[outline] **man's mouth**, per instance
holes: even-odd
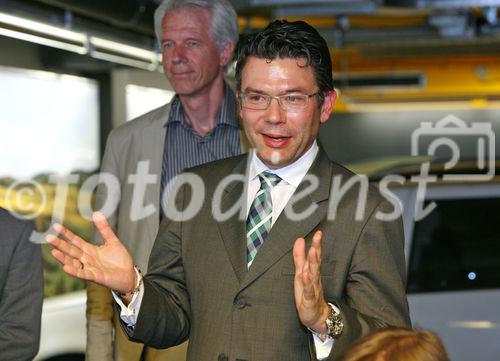
[[[262,133],[263,138],[266,145],[273,148],[281,148],[287,145],[288,143],[291,138],[291,136],[278,134]]]
[[[176,71],[171,71],[171,74],[174,76],[179,77],[186,76],[192,73],[192,71],[188,70],[174,70]]]

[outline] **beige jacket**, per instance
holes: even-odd
[[[159,228],[159,213],[160,185],[162,165],[162,155],[166,133],[165,121],[169,118],[170,103],[148,113],[113,130],[109,135],[101,167],[101,172],[113,174],[118,178],[121,188],[120,192],[109,192],[105,186],[99,186],[96,193],[96,209],[100,209],[105,202],[118,203],[117,209],[108,219],[112,228],[128,249],[137,265],[143,270],[147,270],[149,255]],[[129,341],[118,325],[118,316],[114,311],[112,295],[108,289],[90,282],[87,286],[87,340],[86,361],[138,361],[143,353],[146,360],[180,361],[185,359],[185,346],[178,349],[159,352],[153,349],[143,350],[143,345]],[[139,161],[147,161],[149,165],[148,173],[157,176],[157,181],[153,184],[147,184],[144,205],[153,204],[155,211],[146,218],[138,221],[131,221],[129,216],[133,198],[133,185],[127,181],[128,175],[136,173]],[[248,149],[243,131],[240,135],[243,150]],[[103,243],[100,235],[95,231],[93,241],[98,244]]]

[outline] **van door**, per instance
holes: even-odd
[[[404,208],[403,216],[407,249],[407,261],[408,279],[407,290],[411,316],[414,327],[420,327],[434,331],[442,337],[452,360],[461,361],[479,360],[484,361],[498,361],[500,356],[500,184],[495,183],[483,184],[437,184],[429,187],[422,205],[425,208],[433,203],[437,206],[429,215],[419,221],[415,221],[416,188],[404,188],[396,192],[402,201]]]

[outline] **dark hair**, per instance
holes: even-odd
[[[246,62],[247,58],[251,56],[263,59],[273,60],[279,58],[306,59],[306,65],[311,67],[320,91],[320,99],[322,104],[324,98],[323,94],[333,89],[332,64],[329,49],[327,43],[313,27],[303,21],[297,21],[291,22],[284,20],[275,20],[268,25],[265,29],[254,34],[243,36],[238,43],[235,52],[236,69],[235,73],[237,90],[241,92],[241,74]]]

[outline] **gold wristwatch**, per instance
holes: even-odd
[[[329,312],[328,316],[326,320],[327,331],[326,338],[336,339],[341,336],[344,328],[344,324],[341,317],[340,312],[338,312],[332,304],[328,303],[329,308]]]
[[[344,324],[341,317],[340,312],[337,312],[338,307],[328,302],[329,312],[327,318],[325,321],[327,330],[325,334],[318,333],[311,329],[308,329],[322,340],[331,339],[336,339],[340,337],[342,333],[344,328]]]

